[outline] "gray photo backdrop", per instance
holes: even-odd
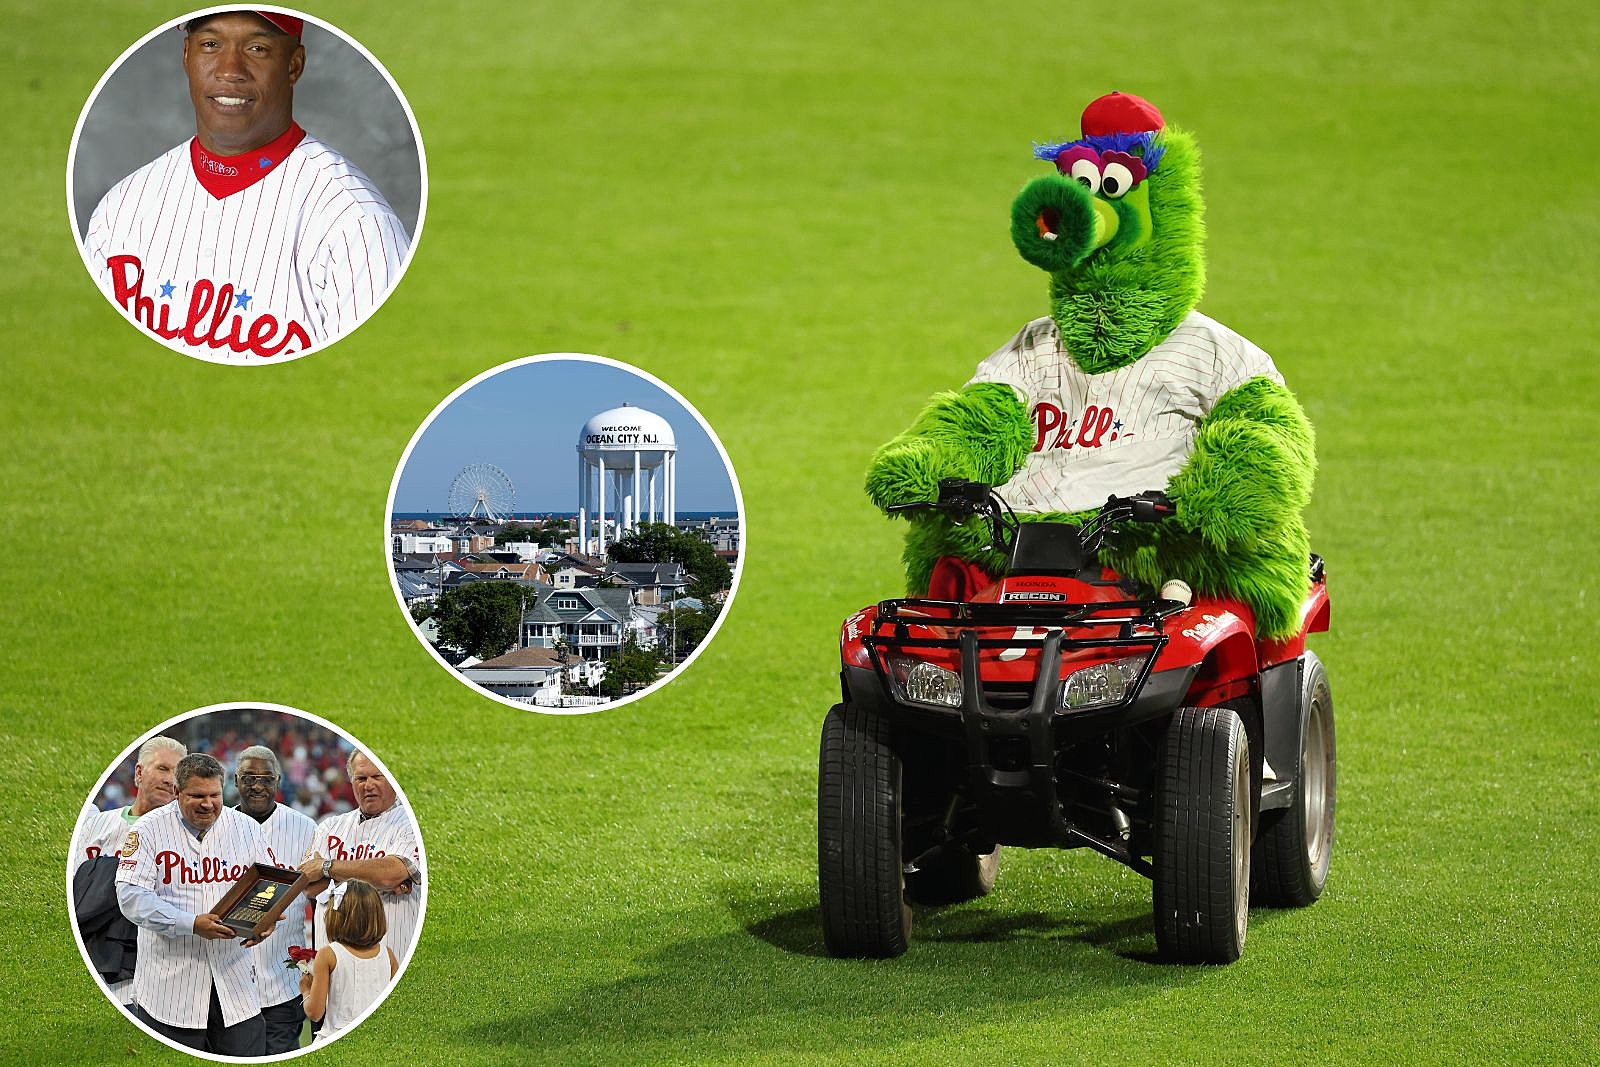
[[[301,39],[306,51],[305,70],[295,88],[294,115],[302,127],[349,158],[374,181],[414,240],[421,203],[421,157],[405,108],[383,75],[362,53],[338,36],[308,21]],[[130,55],[104,84],[83,122],[72,177],[72,194],[78,237],[83,238],[93,209],[115,183],[169,149],[195,136],[194,113],[180,59],[184,30],[178,24],[160,32]]]

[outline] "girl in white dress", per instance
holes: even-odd
[[[382,944],[388,924],[379,894],[371,884],[359,879],[349,879],[333,887],[324,920],[328,944],[319,950],[309,973],[300,978],[306,1016],[324,1021],[316,1041],[326,1041],[355,1022],[382,994],[399,967],[393,952]]]

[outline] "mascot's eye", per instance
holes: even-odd
[[[1077,159],[1071,165],[1070,176],[1088,189],[1090,195],[1099,192],[1101,183],[1101,176],[1099,168],[1092,161],[1085,159]]]
[[[1127,166],[1119,162],[1110,162],[1105,165],[1102,180],[1102,190],[1105,197],[1112,198],[1120,198],[1132,188],[1135,183],[1134,177]]]

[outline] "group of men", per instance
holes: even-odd
[[[146,741],[136,756],[133,803],[119,810],[87,810],[74,836],[71,871],[76,917],[90,960],[112,995],[150,1029],[185,1047],[230,1056],[274,1055],[298,1049],[305,1023],[298,969],[286,966],[291,945],[325,945],[323,918],[330,888],[350,878],[367,881],[380,891],[388,926],[385,943],[402,962],[412,948],[422,911],[424,888],[417,826],[385,774],[364,752],[352,751],[346,765],[357,807],[317,823],[277,799],[283,772],[275,752],[257,744],[240,752],[233,774],[240,802],[232,809],[223,803],[225,767],[211,755],[189,752],[181,742],[163,735]],[[297,868],[308,880],[304,895],[315,902],[309,932],[302,902],[293,903],[270,935],[258,942],[243,940],[213,910],[234,882],[256,863]]]

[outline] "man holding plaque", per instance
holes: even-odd
[[[200,752],[183,757],[176,768],[177,799],[139,818],[124,838],[117,877],[118,903],[124,915],[139,928],[135,984],[136,1018],[150,1029],[186,1047],[223,1056],[264,1056],[265,1036],[251,942],[245,942],[214,911],[236,881],[258,863],[276,865],[276,858],[256,820],[223,805],[223,767],[216,759]]]
[[[298,980],[299,972],[283,966],[291,945],[309,946],[303,902],[297,902],[271,935],[254,948],[259,989],[266,1034],[266,1055],[277,1055],[298,1049],[305,1018]],[[288,862],[305,855],[311,848],[315,826],[311,819],[276,799],[282,776],[279,760],[271,749],[258,744],[240,751],[235,767],[235,779],[240,801],[236,809],[259,823],[274,855]]]
[[[317,945],[326,944],[322,921],[329,887],[350,878],[359,878],[379,889],[388,925],[384,942],[402,964],[409,955],[421,915],[424,889],[416,824],[382,769],[363,752],[353,751],[347,761],[347,771],[358,809],[323,820],[316,828],[312,850],[299,869],[309,881],[304,893],[319,896],[315,916]]]

